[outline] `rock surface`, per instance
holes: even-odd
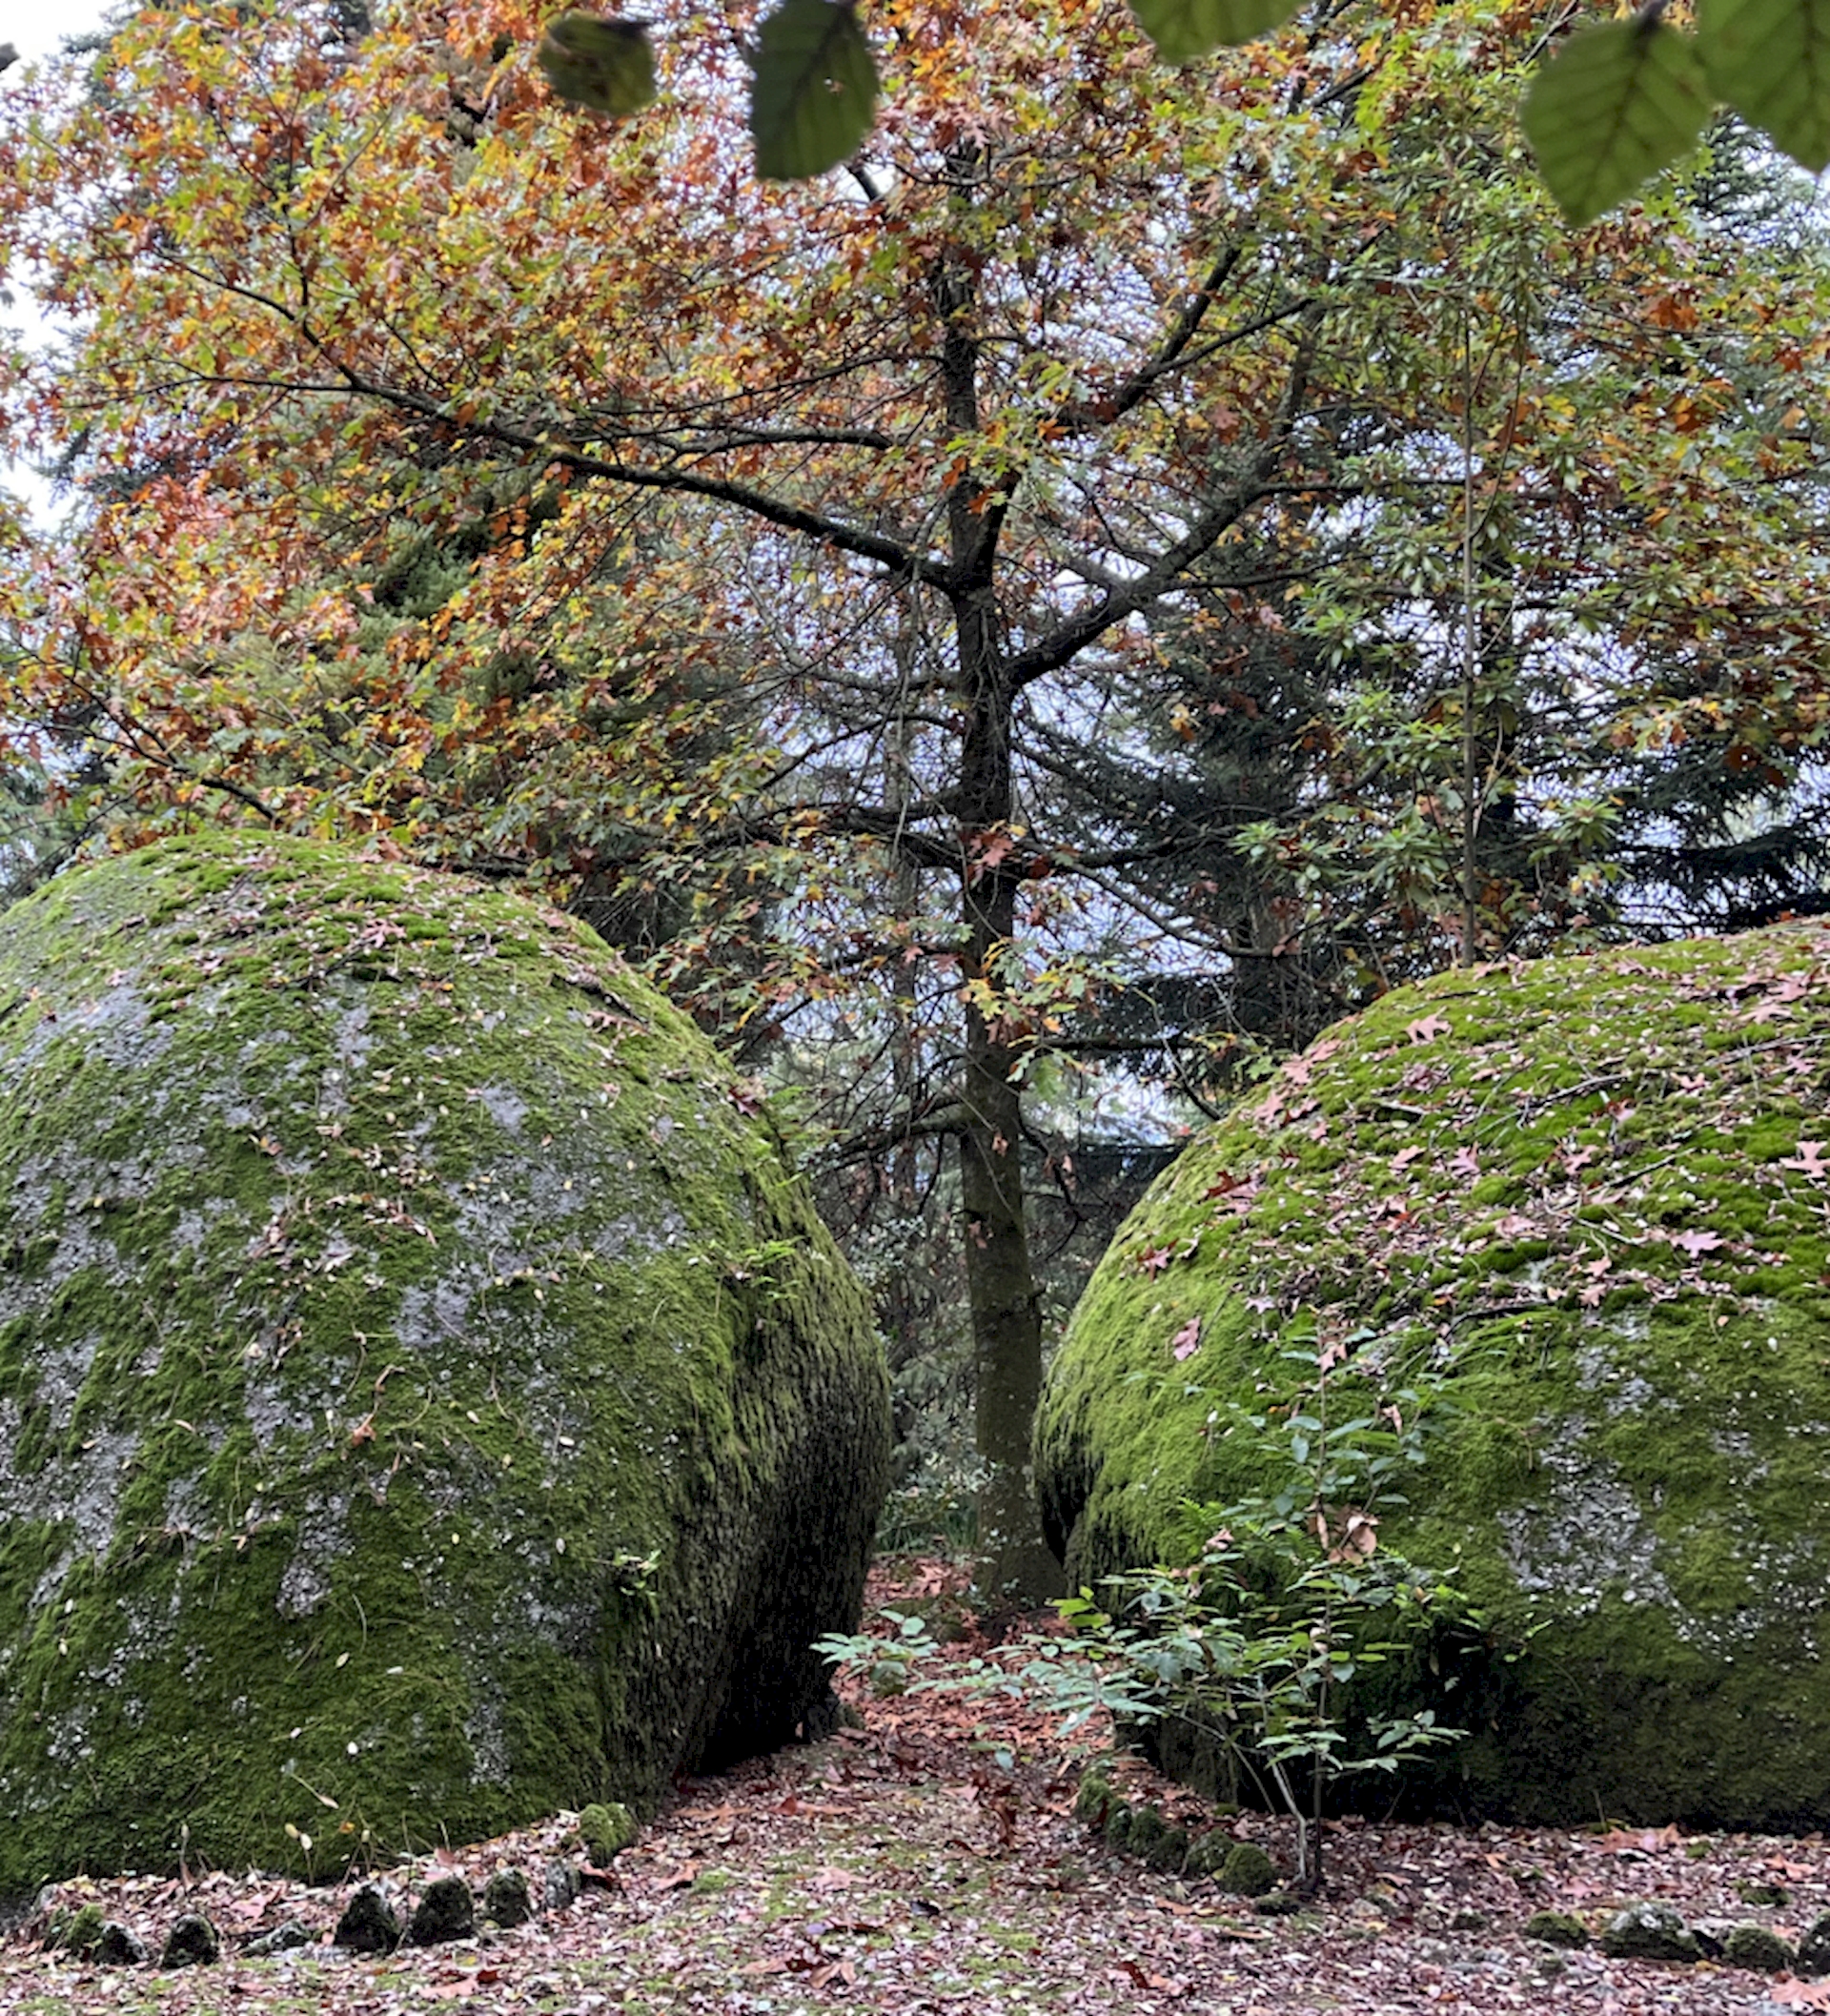
[[[143,1965],[148,1957],[145,1945],[132,1930],[119,1921],[108,1920],[103,1924],[91,1955],[96,1965],[128,1967]]]
[[[1599,1943],[1602,1952],[1611,1958],[1694,1962],[1699,1957],[1699,1947],[1680,1913],[1669,1905],[1655,1902],[1644,1902],[1627,1907],[1616,1914],[1603,1931]]]
[[[1250,1434],[1227,1435],[1237,1406],[1263,1405],[1294,1372],[1281,1354],[1338,1353],[1335,1420],[1440,1375],[1448,1392],[1425,1472],[1402,1482],[1410,1506],[1386,1511],[1381,1540],[1431,1566],[1453,1561],[1515,1662],[1472,1644],[1439,1646],[1441,1676],[1395,1661],[1367,1682],[1372,1706],[1434,1709],[1473,1739],[1407,1767],[1398,1790],[1408,1810],[1576,1824],[1598,1812],[1649,1823],[1805,1831],[1830,1823],[1830,1665],[1824,1664],[1830,1509],[1820,1482],[1830,1415],[1825,1207],[1830,1201],[1830,929],[1814,921],[1734,937],[1455,973],[1389,997],[1284,1067],[1271,1089],[1200,1138],[1149,1193],[1095,1273],[1052,1367],[1039,1423],[1036,1470],[1047,1521],[1076,1584],[1159,1559],[1192,1560],[1222,1509],[1286,1481]]]
[[[527,1878],[520,1869],[497,1869],[489,1878],[483,1894],[482,1908],[484,1916],[498,1926],[512,1928],[527,1922],[534,1914],[534,1904]]]
[[[167,1970],[194,1965],[214,1965],[220,1958],[220,1940],[216,1929],[208,1918],[194,1912],[182,1914],[171,1926],[162,1946],[159,1961],[160,1967]]]
[[[1830,1912],[1824,1912],[1818,1915],[1800,1941],[1795,1958],[1800,1974],[1812,1978],[1818,1978],[1830,1973]]]
[[[416,1945],[427,1945],[473,1938],[476,1928],[475,1898],[467,1883],[459,1876],[449,1874],[434,1880],[420,1895],[407,1928],[407,1943]]]
[[[308,1926],[295,1920],[288,1920],[265,1932],[248,1940],[241,1949],[243,1956],[254,1958],[270,1957],[303,1948],[316,1944],[319,1936]]]
[[[392,1900],[379,1884],[364,1883],[352,1893],[337,1921],[333,1935],[333,1944],[343,1950],[370,1953],[389,1953],[401,1943],[402,1926]]]
[[[0,948],[0,1896],[72,1871],[170,1865],[182,1843],[215,1863],[317,1869],[353,1829],[384,1854],[494,1834],[541,1814],[612,1797],[645,1811],[674,1776],[784,1741],[828,1694],[814,1639],[854,1624],[887,1452],[887,1384],[863,1299],[751,1104],[708,1045],[580,924],[518,898],[348,850],[242,833],[174,841],[62,877],[8,913]]]

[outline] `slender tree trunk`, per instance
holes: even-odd
[[[915,1027],[915,965],[899,957],[890,977],[892,1028],[890,1056],[893,1113],[906,1117],[915,1111],[919,1084]],[[906,704],[915,651],[912,617],[905,611],[903,631],[896,640],[895,656],[899,678],[898,701],[886,739],[885,808],[901,822],[912,796],[910,748],[912,734]],[[891,1279],[884,1313],[890,1339],[892,1370],[900,1372],[921,1353],[923,1342],[918,1322],[920,1301],[911,1271],[904,1268]],[[919,1244],[916,1139],[910,1132],[890,1149],[887,1171],[892,1214],[906,1247]],[[914,918],[920,895],[920,871],[906,850],[897,851],[890,913],[905,926]]]
[[[995,957],[1014,934],[1017,878],[1005,867],[977,861],[972,838],[1007,826],[1014,807],[1009,759],[1009,696],[1003,688],[998,652],[983,631],[990,612],[962,611],[961,643],[984,642],[966,717],[962,769],[962,823],[967,837],[962,871],[962,918],[967,940],[965,1080],[967,1119],[960,1143],[966,1259],[975,1348],[977,1449],[986,1471],[979,1500],[981,1580],[1003,1599],[1027,1606],[1060,1592],[1061,1573],[1042,1536],[1031,1478],[1031,1436],[1043,1374],[1040,1300],[1027,1240],[1021,1153],[1021,1090],[1012,1074],[1016,1063],[996,1001]]]
[[[1034,1605],[1061,1590],[1061,1570],[1044,1540],[1033,1488],[1030,1442],[1043,1375],[1040,1299],[1027,1239],[1022,1163],[1021,1089],[1012,1073],[1017,1061],[997,998],[996,956],[1014,935],[1019,880],[994,841],[1007,832],[1016,807],[1010,739],[1016,695],[1006,668],[994,583],[1001,513],[986,508],[996,495],[969,471],[955,480],[947,499],[952,614],[962,726],[958,800],[962,920],[966,942],[965,1126],[959,1138],[966,1262],[974,1343],[976,1443],[986,1473],[979,1498],[980,1578],[983,1587],[1013,1605]],[[969,260],[946,254],[934,273],[934,297],[944,321],[942,380],[949,427],[964,437],[980,426],[975,283]],[[966,148],[952,165],[966,202],[977,153]]]

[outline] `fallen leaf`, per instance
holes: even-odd
[[[1767,1994],[1770,2001],[1782,2006],[1820,2008],[1830,2006],[1830,1981],[1807,1982],[1785,1975],[1768,1987]]]
[[[1453,1026],[1445,1017],[1434,1014],[1407,1025],[1406,1033],[1409,1041],[1414,1045],[1427,1043],[1441,1035],[1452,1033]]]
[[[1178,1332],[1172,1341],[1173,1355],[1177,1361],[1184,1361],[1198,1350],[1201,1338],[1201,1319],[1197,1316],[1190,1319]]]

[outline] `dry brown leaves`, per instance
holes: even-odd
[[[1089,1836],[1071,1817],[1076,1760],[1056,1741],[1050,1721],[1017,1704],[912,1695],[886,1701],[856,1698],[866,1726],[680,1787],[671,1806],[572,1907],[464,1945],[366,1960],[316,1945],[276,1959],[248,1960],[238,1949],[258,1931],[292,1917],[329,1931],[344,1893],[262,1878],[119,1879],[86,1890],[154,1946],[180,1909],[203,1909],[224,1933],[224,1964],[185,1973],[93,1969],[49,1953],[26,1931],[0,1945],[0,2016],[98,2010],[178,2016],[234,2008],[250,2016],[382,2016],[459,2002],[481,2010],[788,2016],[800,2011],[1098,2010],[1276,2016],[1297,2011],[1559,2011],[1571,2016],[1685,2016],[1830,2006],[1830,1991],[1722,1967],[1608,1962],[1593,1951],[1563,1955],[1523,1940],[1521,1924],[1535,1909],[1572,1910],[1596,1928],[1622,1904],[1655,1897],[1696,1918],[1758,1919],[1795,1938],[1830,1901],[1830,1853],[1823,1842],[1685,1836],[1674,1827],[1567,1833],[1344,1823],[1331,1831],[1329,1893],[1301,1919],[1265,1919],[1205,1884],[1154,1876]],[[567,1848],[563,1821],[441,1854],[388,1878],[400,1892],[456,1867],[478,1889],[498,1865],[521,1865],[539,1893],[542,1863]],[[961,1577],[930,1560],[877,1573],[872,1597],[893,1604],[955,1599]],[[1200,1820],[1199,1802],[1129,1761],[1120,1773],[1177,1819]],[[1287,1863],[1289,1843],[1276,1823],[1252,1815],[1228,1823]],[[1779,1885],[1785,1906],[1753,1911],[1736,1894],[1738,1882]],[[961,1656],[988,1649],[968,1635]]]

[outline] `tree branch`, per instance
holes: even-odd
[[[1185,536],[1167,549],[1138,577],[1109,589],[1095,604],[1063,621],[1050,636],[1011,658],[1005,671],[1013,687],[1020,687],[1063,667],[1108,629],[1153,603],[1171,589],[1186,585],[1187,571],[1267,493],[1271,476],[1287,445],[1308,384],[1319,311],[1313,304],[1305,314],[1305,327],[1272,429],[1242,479],[1200,515]]]

